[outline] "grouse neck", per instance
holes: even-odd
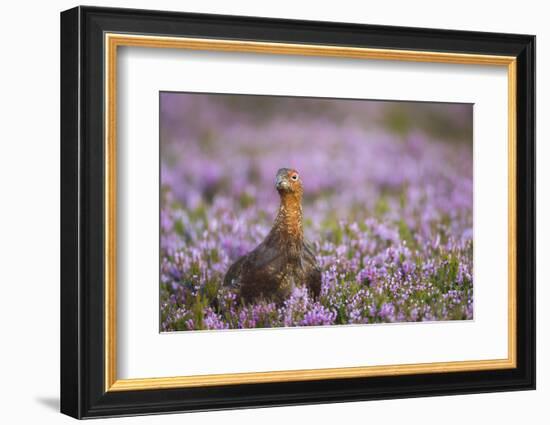
[[[302,220],[303,218],[301,202],[301,197],[297,194],[285,194],[281,196],[281,201],[277,217],[275,223],[275,227],[282,238],[287,240],[287,242],[297,242],[301,243],[303,240],[303,227]]]

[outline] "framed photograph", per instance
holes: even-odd
[[[535,389],[535,36],[119,9],[79,7],[61,13],[61,412],[79,418]]]

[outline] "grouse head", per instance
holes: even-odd
[[[300,177],[298,173],[295,169],[286,168],[282,168],[278,170],[276,176],[275,185],[277,190],[281,197],[285,197],[287,195],[294,195],[301,198],[303,191],[302,183]]]

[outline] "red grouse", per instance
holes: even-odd
[[[271,230],[264,240],[252,251],[239,259],[227,270],[223,285],[234,289],[245,304],[260,300],[273,301],[280,305],[288,298],[294,287],[305,285],[314,297],[318,297],[321,289],[321,273],[312,250],[304,238],[302,221],[303,217],[301,204],[303,189],[299,174],[293,169],[282,168],[276,173],[276,188],[280,196],[280,205],[277,216]]]

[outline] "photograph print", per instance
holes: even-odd
[[[160,92],[160,332],[292,327],[471,320],[474,315],[473,238],[473,105],[469,104],[172,92]]]

